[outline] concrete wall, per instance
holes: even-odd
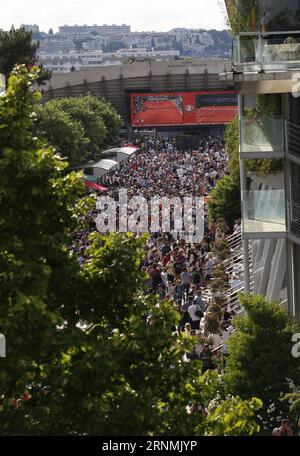
[[[177,75],[185,75],[188,69],[190,74],[204,74],[206,70],[210,74],[214,74],[217,76],[224,71],[229,71],[231,65],[229,61],[224,59],[217,59],[215,60],[194,60],[188,61],[180,60],[176,61],[154,62],[144,62],[128,64],[107,66],[108,67],[100,67],[96,69],[84,70],[66,74],[59,74],[55,75],[48,81],[44,87],[44,92],[65,87],[68,82],[71,86],[82,84],[85,79],[87,83],[100,82],[103,77],[108,80],[114,80],[119,79],[121,75],[125,78],[130,78],[149,77],[149,71],[154,76],[158,76],[166,74]]]

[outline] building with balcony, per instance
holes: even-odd
[[[244,262],[244,280],[245,290],[264,295],[268,298],[280,300],[287,310],[300,321],[300,70],[300,0],[225,0],[230,25],[235,37],[233,52],[232,72],[223,74],[221,78],[227,80],[233,79],[238,93],[239,106],[240,160],[242,215],[242,227]],[[258,172],[252,172],[255,167]],[[263,169],[268,171],[262,174]]]

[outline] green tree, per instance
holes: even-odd
[[[46,136],[47,139],[51,145],[54,145],[58,153],[63,157],[67,157],[68,161],[71,166],[75,166],[84,163],[90,156],[89,148],[90,144],[90,139],[86,137],[83,125],[79,122],[73,119],[68,113],[61,110],[58,106],[52,105],[47,103],[47,104],[37,109],[38,121],[36,125],[37,134]]]
[[[239,150],[239,123],[237,115],[227,126],[225,132],[224,138],[225,142],[226,153],[228,157],[228,166],[231,176],[233,180],[239,180],[240,178]]]
[[[291,405],[291,409],[293,410],[297,410],[299,415],[300,411],[300,392],[296,393],[291,393],[285,396],[284,399],[285,400],[289,400]]]
[[[209,216],[211,220],[217,220],[223,217],[226,221],[228,227],[232,230],[235,220],[241,217],[240,189],[240,183],[239,179],[233,180],[230,175],[226,175],[217,182],[216,186],[213,190],[211,194],[212,200],[209,204]]]
[[[255,419],[257,412],[262,406],[262,402],[258,399],[254,397],[251,401],[243,402],[237,397],[225,401],[220,405],[209,415],[208,422],[208,429],[211,424],[211,431],[207,435],[237,436],[253,435],[259,431],[259,426],[255,423]]]
[[[245,294],[240,296],[240,303],[248,315],[234,319],[236,331],[229,341],[229,348],[230,356],[227,363],[224,378],[226,392],[239,396],[244,399],[249,398],[254,395],[263,401],[262,419],[266,428],[274,424],[274,418],[287,411],[284,403],[278,399],[284,394],[291,392],[290,387],[291,380],[298,386],[300,379],[299,361],[292,356],[292,334],[299,332],[299,328],[290,315],[288,315],[281,305],[259,296]]]
[[[128,234],[103,236],[97,233],[91,235],[84,265],[80,268],[75,256],[69,253],[72,233],[81,229],[83,216],[91,205],[89,200],[77,198],[83,191],[80,174],[66,174],[67,164],[55,155],[55,151],[32,133],[35,108],[40,96],[30,89],[38,74],[36,68],[29,72],[21,65],[11,73],[6,94],[0,98],[0,282],[0,330],[7,338],[7,357],[3,359],[0,374],[0,426],[2,435],[80,435],[84,434],[123,435],[209,435],[222,433],[239,435],[256,433],[255,414],[262,403],[226,397],[215,372],[201,376],[198,362],[182,362],[183,354],[191,348],[191,342],[171,332],[171,328],[179,322],[179,314],[171,302],[159,302],[157,297],[144,295],[143,285],[145,278],[140,266],[144,253],[144,239]],[[189,400],[211,410],[209,414],[187,413],[186,408]],[[224,407],[223,422],[218,419],[219,407]],[[26,401],[21,399],[26,390],[32,396]],[[240,417],[240,410],[245,410],[244,421]],[[11,401],[20,399],[16,407]],[[214,404],[212,400],[217,397],[219,401]]]
[[[116,140],[120,130],[121,118],[109,103],[102,99],[88,95],[83,97],[55,99],[48,102],[37,110],[38,117],[37,128],[38,134],[43,134],[52,145],[55,146],[62,156],[66,156],[71,166],[82,163],[88,159],[95,159],[100,158],[102,150]],[[59,128],[60,119],[62,122],[62,127],[67,134],[63,135]]]
[[[34,118],[34,109],[41,95],[31,91],[31,85],[39,75],[39,70],[33,69],[29,74],[24,66],[19,66],[10,76],[6,93],[0,100],[0,211],[1,215],[0,232],[0,303],[0,327],[8,342],[7,353],[0,376],[0,389],[5,402],[21,394],[29,383],[41,378],[42,368],[58,356],[63,334],[57,331],[57,325],[64,325],[63,313],[59,309],[65,289],[53,287],[60,277],[71,277],[71,271],[77,268],[76,261],[70,257],[66,248],[68,237],[77,227],[83,213],[84,200],[77,201],[77,195],[83,192],[83,187],[78,176],[74,174],[63,175],[63,171],[67,165],[56,157],[51,147],[45,147],[44,143],[33,136],[31,131]]]
[[[294,390],[298,392],[295,392],[288,394],[282,398],[282,401],[289,406],[289,416],[290,422],[294,424],[294,425],[297,429],[297,431],[296,435],[300,436],[300,394],[299,387],[294,389]]]
[[[0,31],[0,72],[2,73],[7,77],[12,70],[15,64],[25,64],[27,67],[35,64],[36,58],[36,52],[38,48],[38,43],[32,43],[32,33],[27,31],[23,28],[6,31]]]
[[[12,29],[9,31],[0,31],[0,73],[4,74],[7,79],[15,64],[24,64],[29,68],[36,64],[36,52],[39,47],[39,42],[34,43],[32,40],[32,32],[28,32],[23,28],[18,29]],[[51,72],[44,70],[41,65],[41,70],[37,79],[35,80],[39,83],[42,83],[51,77]]]
[[[264,131],[265,135],[270,142],[270,144],[274,144],[274,148],[278,147],[275,142],[281,140],[280,135],[278,139],[278,131],[277,124],[274,126],[274,118],[280,118],[282,113],[282,107],[281,96],[278,94],[260,94],[256,96],[256,107],[245,110],[245,116],[259,120],[260,118],[264,118]],[[253,159],[251,160],[247,160],[247,170],[254,172],[263,177],[269,174],[274,174],[278,172],[282,172],[283,164],[282,159]]]
[[[245,32],[254,31],[258,30],[259,22],[260,19],[259,14],[259,7],[254,0],[240,0],[238,3],[234,0],[225,0],[227,11],[227,24],[229,28],[231,34],[235,36],[241,32]]]
[[[236,219],[241,217],[240,177],[239,150],[239,132],[238,117],[234,117],[236,118],[228,124],[225,131],[225,146],[228,159],[228,168],[229,174],[224,175],[224,177],[218,181],[211,195],[213,199],[209,204],[208,208],[210,220],[216,221],[223,217],[224,217],[229,228],[232,229]]]
[[[107,130],[107,134],[105,139],[106,145],[114,144],[120,132],[122,121],[121,117],[113,107],[110,102],[103,98],[97,98],[89,94],[83,97],[84,103],[97,115],[104,121]]]

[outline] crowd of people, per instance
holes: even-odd
[[[140,152],[131,157],[122,168],[109,173],[104,182],[109,188],[108,194],[116,197],[119,188],[126,188],[129,196],[142,195],[148,199],[157,196],[163,197],[208,196],[215,184],[217,179],[224,174],[227,164],[224,144],[222,138],[209,138],[200,142],[199,150],[177,150],[175,138],[167,138],[163,140],[151,138],[142,141]]]
[[[226,171],[227,162],[223,138],[211,136],[201,140],[197,150],[182,150],[176,147],[176,138],[170,137],[164,139],[144,138],[138,142],[139,151],[128,159],[122,167],[107,174],[104,182],[108,190],[105,195],[112,197],[118,205],[118,193],[120,188],[126,189],[129,197],[140,195],[149,201],[154,197],[205,197],[210,194],[217,181]],[[204,293],[214,274],[215,259],[211,247],[220,234],[216,223],[209,224],[205,209],[204,222],[204,237],[199,244],[191,244],[179,235],[161,231],[149,234],[141,267],[147,274],[145,285],[145,293],[158,295],[160,300],[173,300],[181,315],[180,325],[172,330],[182,332],[188,336],[200,336],[203,331],[203,319],[208,303],[205,298]],[[81,266],[88,258],[87,248],[89,244],[88,235],[96,229],[96,218],[99,212],[95,207],[88,215],[88,228],[75,234],[71,248],[76,255]],[[204,344],[196,355],[202,362],[204,371],[212,366],[211,359],[213,355],[211,349]],[[231,314],[225,308],[223,321],[230,325]]]

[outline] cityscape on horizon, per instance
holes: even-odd
[[[58,32],[54,33],[53,29],[49,29],[48,33],[41,32],[37,24],[22,24],[26,31],[31,31],[33,40],[39,42],[39,48],[37,54],[38,60],[46,70],[50,70],[54,73],[66,73],[86,69],[148,60],[155,61],[177,60],[187,58],[199,59],[208,58],[231,58],[232,39],[226,30],[221,31],[211,30],[180,28],[174,28],[166,32],[133,32],[130,25],[123,24],[119,25],[66,25],[58,27]]]

